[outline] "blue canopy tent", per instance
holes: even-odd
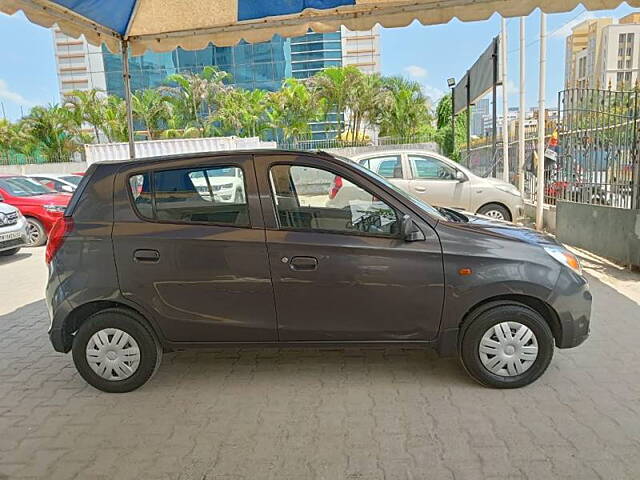
[[[276,34],[286,37],[302,35],[308,31],[325,32],[335,31],[341,24],[351,30],[367,30],[378,24],[387,27],[406,26],[416,19],[425,25],[448,23],[452,18],[468,21],[488,19],[495,11],[506,17],[529,15],[537,7],[548,13],[570,11],[580,3],[590,10],[616,8],[622,0],[339,0],[0,0],[0,11],[11,15],[21,10],[33,22],[46,27],[56,24],[64,33],[73,37],[84,35],[88,42],[96,45],[105,44],[113,52],[122,52],[130,137],[130,150],[133,158],[134,151],[129,79],[127,58],[129,54],[138,55],[148,51],[169,51],[179,47],[190,50],[205,48],[210,42],[220,46],[234,45],[242,39],[248,42],[268,41]],[[628,5],[640,7],[640,0],[627,0]]]

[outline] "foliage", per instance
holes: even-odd
[[[136,93],[132,95],[132,110],[134,118],[141,120],[144,125],[147,132],[149,140],[156,138],[162,124],[164,124],[172,113],[172,109],[163,95],[158,90],[148,89]]]
[[[326,99],[317,98],[305,84],[295,79],[287,79],[280,90],[270,94],[270,104],[269,117],[271,126],[277,131],[275,137],[279,139],[279,132],[282,132],[285,140],[297,140],[308,139],[312,133],[310,123],[319,120],[322,114],[327,111]]]
[[[452,127],[452,97],[447,95],[441,98],[436,108],[436,124],[437,132],[436,139],[443,154],[457,161],[460,161],[460,150],[462,145],[466,145],[467,119],[466,114],[462,114],[456,115],[455,126],[455,143],[454,143]]]
[[[198,72],[169,75],[162,87],[137,91],[132,93],[132,110],[136,126],[148,139],[167,138],[189,138],[218,135],[253,136],[281,141],[310,140],[313,122],[324,122],[336,130],[336,138],[348,143],[354,139],[368,139],[377,134],[387,137],[435,136],[434,121],[430,100],[423,92],[419,84],[399,77],[385,77],[378,74],[365,74],[353,66],[329,68],[306,80],[286,79],[278,91],[247,90],[231,86],[230,74],[209,66]],[[16,122],[0,121],[0,158],[12,152],[28,155],[42,154],[50,161],[67,161],[88,142],[126,142],[128,137],[125,101],[99,90],[73,91],[62,106],[34,107],[26,117]],[[445,106],[440,102],[436,118],[446,145],[446,129],[451,121],[442,122]]]
[[[380,130],[381,136],[401,137],[422,135],[433,132],[433,122],[430,99],[424,95],[419,84],[401,77],[391,77],[384,80],[384,87],[390,96],[386,103],[377,103],[384,106],[381,113]]]

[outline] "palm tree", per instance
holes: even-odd
[[[364,74],[354,66],[348,66],[346,67],[330,67],[318,73],[309,79],[309,83],[311,90],[318,99],[323,99],[325,109],[324,111],[325,119],[330,115],[337,114],[338,118],[337,127],[337,136],[340,137],[344,129],[344,122],[339,118],[350,104],[354,102],[357,96],[354,85],[358,84]]]
[[[250,137],[261,136],[270,126],[268,112],[270,105],[268,92],[261,90],[230,89],[225,95],[221,95],[219,101],[219,107],[212,120],[219,123],[221,131],[225,134],[229,133],[243,137]]]
[[[115,96],[109,96],[106,101],[104,110],[103,131],[107,138],[108,142],[126,142],[128,139],[128,132],[126,112],[126,106],[124,100]]]
[[[72,110],[56,105],[51,105],[47,107],[35,106],[24,120],[23,125],[27,128],[35,146],[43,153],[49,162],[60,162],[69,161],[73,153],[81,150],[81,144],[88,139],[83,136],[77,127],[77,121]]]
[[[106,95],[101,91],[96,89],[92,89],[87,91],[82,91],[76,90],[71,92],[67,98],[67,106],[73,110],[76,123],[81,128],[84,123],[88,124],[93,128],[93,132],[95,137],[95,141],[100,142],[100,133],[104,127],[104,121],[106,102]]]
[[[327,109],[325,100],[314,95],[306,85],[298,80],[292,78],[285,80],[281,89],[269,95],[270,108],[268,113],[271,126],[275,129],[277,139],[281,130],[284,135],[285,139],[296,141],[302,139],[309,138],[311,134],[311,122],[317,121]]]
[[[419,135],[433,132],[431,109],[431,101],[423,92],[420,84],[400,77],[391,77],[384,80],[384,87],[391,96],[390,106],[380,113],[380,136],[392,136],[403,137]]]
[[[373,74],[367,75],[363,74],[353,86],[353,98],[349,99],[348,112],[349,110],[349,123],[348,130],[351,134],[352,138],[358,138],[364,135],[367,126],[373,126],[379,124],[386,111],[393,106],[393,97],[390,92],[385,86],[384,78],[379,74]]]
[[[189,73],[169,75],[167,82],[177,84],[173,87],[164,87],[159,90],[166,95],[166,99],[174,105],[174,113],[178,118],[178,122],[182,128],[197,127],[200,131],[200,136],[204,136],[210,123],[209,119],[218,107],[219,101],[219,95],[227,91],[229,87],[224,84],[231,77],[228,73],[211,66],[207,66],[198,74]]]
[[[15,129],[13,124],[5,119],[0,119],[0,151],[8,162],[9,159],[10,151],[14,149],[15,135]]]
[[[148,89],[137,92],[132,95],[132,108],[134,117],[138,118],[143,122],[148,133],[149,140],[153,140],[158,132],[161,124],[166,122],[172,112],[166,99],[158,90],[152,89]]]

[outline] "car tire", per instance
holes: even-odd
[[[144,385],[156,372],[161,362],[162,348],[155,334],[138,315],[125,309],[114,308],[101,311],[90,316],[80,327],[73,340],[72,353],[76,368],[85,381],[99,390],[110,393],[123,393],[132,391]]]
[[[476,312],[466,323],[461,332],[460,357],[464,367],[471,377],[485,386],[504,389],[522,387],[530,384],[540,377],[548,367],[554,354],[554,338],[550,327],[541,315],[527,306],[515,303],[511,304],[493,304]]]
[[[0,251],[0,256],[11,256],[17,254],[20,250],[21,248],[19,247],[17,248],[16,248],[8,250]]]
[[[500,220],[511,221],[512,217],[508,209],[502,205],[494,203],[490,203],[481,207],[477,213],[483,215],[496,219]]]
[[[41,246],[45,244],[47,240],[47,235],[42,223],[38,220],[32,217],[26,217],[27,225],[27,245],[30,247],[37,247]]]

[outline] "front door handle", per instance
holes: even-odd
[[[139,249],[134,252],[134,261],[144,263],[155,263],[159,262],[160,258],[160,254],[157,250],[149,249]]]
[[[298,256],[300,257],[293,257],[289,263],[291,270],[300,271],[312,271],[317,270],[318,264],[318,260],[314,257]]]
[[[424,187],[414,187],[414,189],[418,192],[425,192],[426,190],[426,188]]]

